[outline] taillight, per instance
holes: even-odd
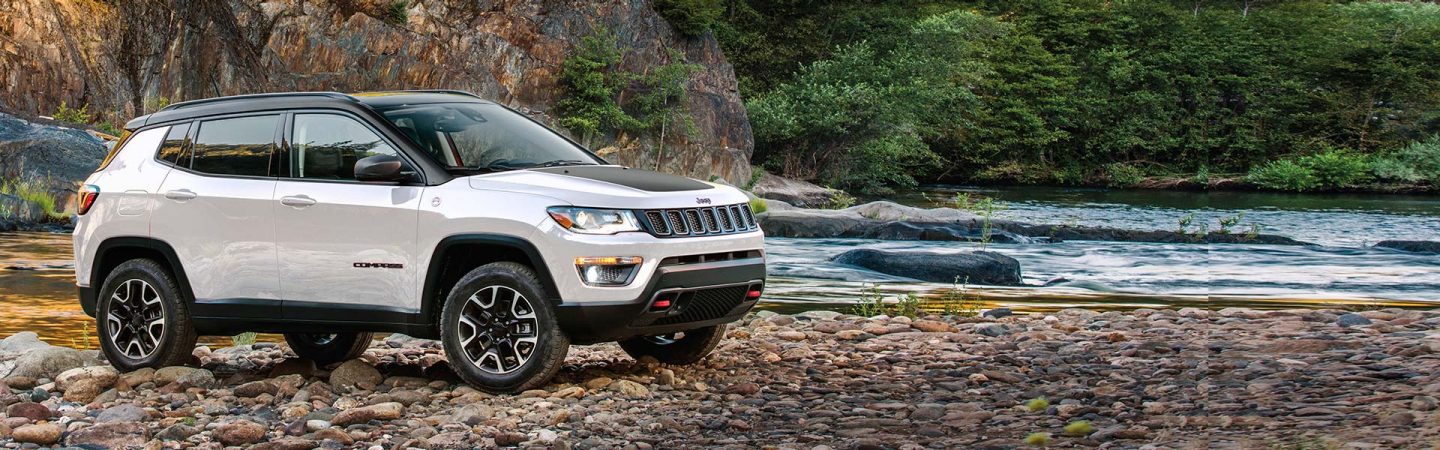
[[[82,215],[86,214],[94,204],[100,192],[99,188],[97,186],[88,184],[81,187],[79,191],[79,199],[77,207],[77,214]]]

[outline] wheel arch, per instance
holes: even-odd
[[[82,297],[82,309],[93,318],[95,314],[96,300],[106,278],[117,267],[125,261],[142,258],[153,260],[165,267],[174,278],[180,289],[183,301],[187,304],[194,304],[194,296],[180,260],[172,246],[165,242],[154,238],[129,236],[107,238],[98,246],[92,263],[89,282],[96,296],[87,299]]]
[[[438,316],[445,298],[455,283],[468,272],[479,266],[495,262],[514,262],[523,264],[534,270],[542,285],[543,293],[551,304],[558,304],[561,300],[556,284],[538,248],[528,240],[513,235],[484,233],[451,235],[441,240],[435,248],[426,271],[421,301],[422,314],[438,327]]]

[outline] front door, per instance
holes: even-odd
[[[374,130],[353,117],[336,112],[298,112],[292,115],[287,148],[290,173],[279,181],[273,197],[276,214],[277,239],[285,318],[314,321],[401,322],[405,314],[418,313],[419,305],[414,297],[418,210],[423,186],[392,183],[366,183],[354,179],[354,162],[366,157],[383,154],[399,156],[397,150]]]

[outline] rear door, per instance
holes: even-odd
[[[279,259],[285,303],[284,314],[287,319],[329,321],[396,322],[402,314],[418,312],[418,301],[413,297],[417,267],[416,239],[419,205],[424,186],[398,183],[368,183],[355,180],[354,162],[378,154],[404,156],[372,127],[348,114],[324,111],[292,113],[285,147],[289,173],[280,180],[273,196],[278,232]]]
[[[172,245],[182,263],[197,302],[193,314],[198,317],[240,317],[275,318],[280,297],[272,201],[276,183],[276,144],[284,115],[266,114],[195,121],[190,130],[191,144],[179,150],[165,148],[158,157],[175,165],[162,184],[150,223],[151,235]]]

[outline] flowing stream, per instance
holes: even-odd
[[[1010,307],[1022,311],[1046,311],[1073,306],[1103,309],[1167,306],[1222,306],[1278,307],[1330,305],[1428,307],[1440,302],[1440,255],[1409,253],[1369,246],[1385,239],[1440,240],[1440,197],[1387,195],[1306,195],[1233,192],[1212,193],[1049,188],[979,188],[932,186],[890,198],[897,202],[919,206],[950,206],[957,192],[995,199],[1000,208],[994,216],[1034,223],[1177,230],[1188,216],[1187,231],[1220,230],[1222,219],[1234,219],[1227,232],[1279,234],[1315,244],[1308,246],[1225,244],[1171,244],[1074,241],[1052,244],[990,244],[983,247],[1017,258],[1029,287],[964,286],[919,282],[828,262],[829,258],[852,248],[907,249],[940,253],[972,251],[982,246],[976,243],[842,239],[766,239],[771,277],[762,307],[779,310],[848,309],[857,299],[914,294],[961,299],[972,308]],[[93,324],[80,310],[74,293],[70,235],[46,233],[0,233],[0,337],[29,329],[56,343],[93,341]]]

